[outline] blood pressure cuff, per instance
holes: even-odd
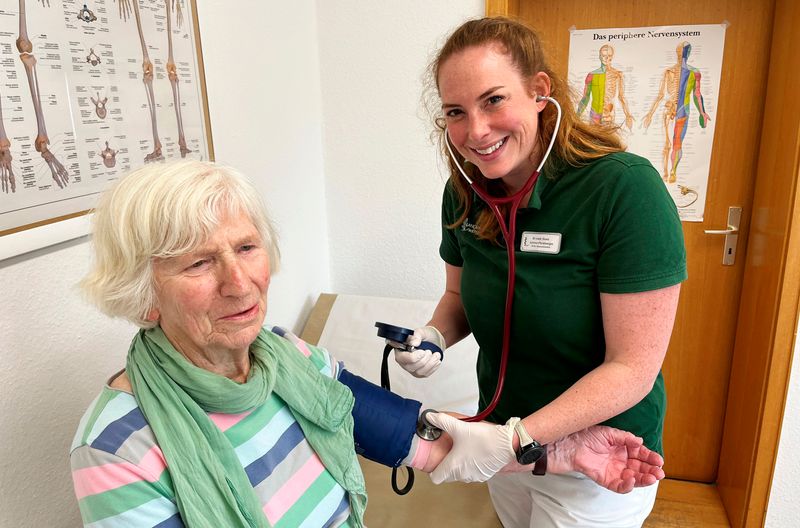
[[[345,370],[341,371],[338,380],[352,390],[355,401],[352,413],[354,420],[354,437],[356,453],[381,464],[392,467],[398,467],[404,458],[408,455],[415,432],[421,405],[418,401],[403,398]]]

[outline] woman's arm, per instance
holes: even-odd
[[[635,487],[649,486],[664,478],[663,458],[643,445],[642,439],[629,432],[605,426],[593,426],[558,440],[547,445],[547,472],[551,474],[561,474],[573,471],[581,472],[603,487],[619,493],[627,493]],[[450,454],[453,447],[452,437],[445,431],[438,440],[432,442],[421,440],[418,450],[429,451],[427,460],[415,467],[429,473],[434,483],[449,481],[470,481],[487,480],[476,475],[468,466],[463,466],[452,461],[468,461],[470,457],[470,446],[460,441],[450,459],[450,465],[437,471],[439,464]],[[515,472],[532,471],[533,465],[523,466],[516,462],[509,437],[514,433],[502,430],[508,426],[500,426],[484,422],[472,424],[449,419],[441,424],[456,435],[459,429],[469,430],[477,443],[491,443],[491,439],[506,436],[504,454],[508,462],[501,468],[500,472]]]
[[[446,277],[445,291],[439,301],[430,320],[427,324],[438,329],[444,337],[448,347],[453,345],[471,333],[463,307],[460,289],[462,268],[445,263]]]
[[[584,376],[552,402],[522,420],[523,424],[530,435],[543,444],[604,421],[632,407],[644,398],[652,388],[664,359],[673,327],[680,289],[679,284],[656,290],[637,293],[600,295],[606,346],[605,358],[602,364]]]
[[[146,456],[138,463],[131,462],[113,453],[83,444],[70,454],[73,484],[84,526],[154,526],[160,523],[171,526],[180,525],[180,517],[171,489],[164,484],[170,481],[160,450],[154,447],[148,452],[153,456]]]
[[[526,417],[521,422],[532,438],[543,444],[549,444],[615,416],[635,405],[651,390],[664,358],[672,330],[680,288],[680,284],[654,291],[629,294],[601,294],[606,346],[605,360],[602,364],[584,376],[552,402]],[[503,431],[487,429],[483,423],[467,423],[449,420],[445,415],[436,425],[444,428],[453,436],[455,445],[436,469],[438,482],[457,480],[467,481],[486,480],[515,460],[514,453],[520,441],[508,425],[494,425],[493,428],[507,428]],[[429,420],[433,422],[437,415],[429,415]]]

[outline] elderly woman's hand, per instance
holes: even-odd
[[[642,439],[628,432],[605,426],[593,426],[556,441],[548,448],[548,473],[563,473],[571,471],[579,471],[607,489],[620,493],[629,493],[633,488],[651,485],[665,477],[662,467],[664,460],[660,455],[644,446]]]

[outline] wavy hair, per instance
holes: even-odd
[[[448,153],[445,142],[445,121],[442,113],[439,89],[439,75],[441,67],[450,57],[470,47],[495,44],[505,51],[524,81],[528,81],[539,72],[548,74],[551,84],[550,96],[558,101],[562,109],[562,118],[553,149],[553,157],[570,166],[580,166],[608,154],[624,150],[616,126],[594,125],[580,120],[574,108],[568,84],[550,68],[546,61],[539,37],[533,29],[522,23],[505,17],[488,17],[467,21],[452,32],[428,66],[425,78],[425,102],[435,124],[434,134],[450,170],[449,179],[456,193],[462,214],[449,228],[458,227],[465,221],[473,204],[473,191],[458,170]],[[545,152],[552,136],[558,111],[551,105],[547,105],[539,115],[539,131],[534,152]],[[471,179],[494,195],[506,195],[507,191],[502,181],[485,179],[475,165],[469,163],[458,153],[454,151],[460,163]],[[482,209],[477,217],[478,235],[481,239],[496,240],[501,230],[493,214],[487,209]],[[548,159],[546,167],[552,166],[556,159]]]
[[[147,320],[147,315],[155,305],[156,297],[152,260],[186,254],[203,244],[219,224],[222,216],[243,213],[249,217],[260,234],[269,256],[271,272],[278,272],[280,257],[276,234],[259,194],[251,182],[234,169],[212,163],[192,160],[146,165],[128,174],[102,195],[94,211],[92,236],[94,255],[92,268],[80,284],[85,297],[107,316],[124,318],[143,328],[153,327],[156,323]]]

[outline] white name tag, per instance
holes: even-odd
[[[560,250],[562,234],[557,233],[522,232],[520,250],[524,252],[528,252],[552,254],[558,254]]]

